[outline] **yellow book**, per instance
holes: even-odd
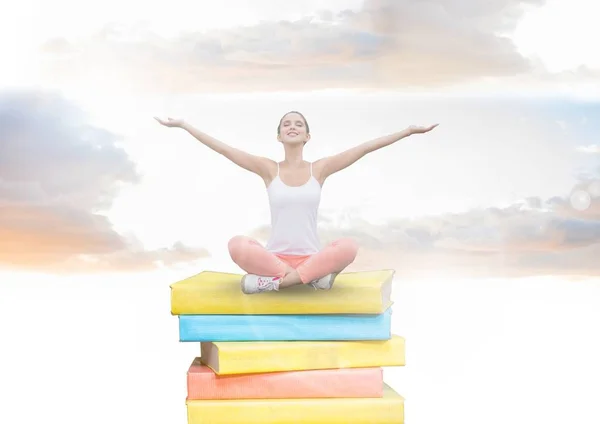
[[[360,314],[381,314],[392,305],[391,292],[394,270],[374,271],[354,272],[342,273],[338,275],[331,290],[325,291],[317,290],[307,285],[299,285],[276,291],[245,295],[241,290],[242,274],[205,271],[171,285],[171,315],[220,314],[341,314],[349,313]]]
[[[291,424],[404,424],[404,399],[389,386],[384,383],[384,395],[380,398],[332,398],[310,399],[259,399],[227,400],[187,400],[187,406],[188,424],[278,424],[282,423]]]
[[[201,342],[201,361],[219,375],[324,369],[399,366],[405,366],[405,339],[393,334],[391,339],[387,340],[367,341],[325,341],[225,342]]]

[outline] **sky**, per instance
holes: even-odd
[[[369,155],[325,182],[319,226],[323,242],[349,236],[360,242],[359,254],[348,270],[395,268],[406,311],[401,329],[421,341],[440,334],[431,320],[417,323],[412,304],[432,288],[450,291],[447,296],[478,292],[471,284],[479,284],[499,294],[501,305],[511,310],[511,296],[548,289],[538,306],[550,320],[553,304],[573,313],[566,322],[592,332],[590,302],[599,299],[600,247],[600,55],[589,43],[600,36],[592,3],[582,0],[475,1],[345,0],[288,2],[225,0],[220,3],[179,0],[157,7],[133,0],[93,2],[22,0],[0,19],[0,185],[0,267],[6,311],[21,312],[16,306],[37,290],[57,303],[94,296],[113,302],[124,293],[134,300],[146,280],[152,302],[142,308],[169,337],[174,328],[168,313],[168,284],[205,269],[242,272],[228,257],[227,240],[240,233],[265,241],[269,233],[269,211],[263,181],[215,154],[179,129],[160,127],[152,117],[182,117],[202,130],[238,148],[282,161],[283,155],[275,130],[280,117],[289,110],[300,110],[307,117],[312,135],[304,156],[310,162],[411,125],[441,124],[431,133],[407,138]],[[159,342],[151,348],[167,363],[180,366],[178,344],[160,351]],[[574,345],[600,352],[594,342],[571,339]],[[110,326],[122,339],[105,343],[131,343],[112,320]],[[39,315],[21,324],[24,331],[39,322]],[[56,312],[40,300],[40,314]],[[505,328],[518,331],[515,316]],[[60,329],[68,318],[53,317]],[[87,318],[100,329],[101,319]]]
[[[326,183],[321,222],[323,239],[346,235],[358,238],[364,248],[355,267],[378,267],[401,258],[406,273],[416,276],[427,272],[432,258],[452,272],[499,275],[595,274],[599,227],[598,133],[597,73],[599,64],[593,53],[581,49],[594,25],[573,25],[588,15],[584,2],[514,2],[505,0],[487,3],[441,2],[342,1],[311,3],[232,2],[221,8],[174,2],[169,8],[141,7],[134,2],[81,5],[63,2],[79,19],[63,19],[44,3],[24,2],[14,8],[23,21],[5,17],[3,50],[17,59],[1,71],[4,86],[0,100],[3,140],[0,230],[4,236],[0,264],[12,270],[51,272],[134,272],[166,267],[198,267],[197,259],[227,260],[226,241],[238,232],[266,237],[269,218],[264,188],[258,181],[178,130],[159,127],[152,116],[179,116],[220,139],[251,152],[282,159],[273,128],[283,112],[298,108],[308,117],[314,137],[306,152],[308,161],[336,153],[361,142],[417,124],[441,123],[434,133],[408,139],[371,155]],[[561,26],[571,25],[559,44],[555,40],[557,16]],[[24,34],[20,43],[11,42],[10,31]],[[182,17],[178,10],[188,7],[193,18]],[[35,30],[27,31],[19,22],[28,22]],[[222,210],[232,211],[224,222]]]

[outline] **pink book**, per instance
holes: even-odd
[[[383,371],[381,367],[365,368],[347,368],[260,373],[227,375],[217,375],[211,369],[200,362],[200,358],[195,358],[188,371],[187,378],[188,400],[216,399],[269,399],[304,398],[378,398],[383,396]]]

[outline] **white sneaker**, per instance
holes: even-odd
[[[242,291],[246,294],[253,294],[266,291],[278,291],[281,278],[279,277],[260,276],[252,274],[247,274],[242,277],[241,283],[241,287]]]
[[[329,290],[333,287],[334,281],[336,277],[339,273],[331,273],[317,280],[315,280],[309,283],[311,286],[315,288],[315,290]]]

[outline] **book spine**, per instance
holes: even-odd
[[[404,345],[404,339],[394,335],[389,341],[365,341],[355,342],[351,341],[327,342],[298,342],[250,343],[246,347],[244,343],[236,344],[235,348],[229,349],[223,344],[201,343],[202,356],[207,358],[212,346],[217,346],[219,367],[215,372],[220,375],[315,369],[357,368],[368,367],[405,366]]]
[[[310,370],[306,371],[235,375],[224,378],[218,376],[212,372],[203,371],[208,367],[193,367],[188,374],[188,399],[269,399],[302,398],[377,398],[383,396],[383,373],[381,368],[366,368],[331,370]]]
[[[203,342],[207,341],[216,342],[239,341],[319,341],[336,340],[340,341],[353,340],[389,340],[391,336],[391,311],[387,310],[384,314],[356,316],[339,315],[335,316],[321,315],[308,316],[294,315],[268,315],[256,316],[234,315],[221,316],[211,315],[188,315],[179,317],[179,337],[181,342]]]

